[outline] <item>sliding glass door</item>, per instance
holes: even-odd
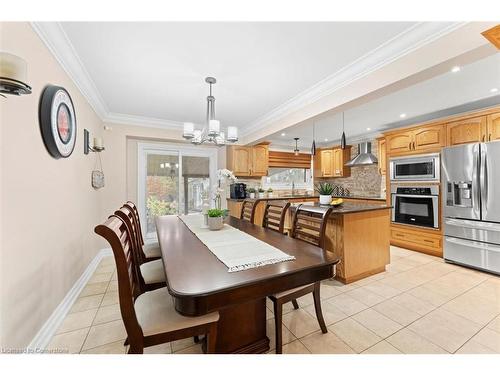
[[[186,214],[201,212],[204,194],[210,194],[211,187],[215,182],[217,159],[217,150],[213,148],[194,147],[169,144],[151,144],[139,143],[138,148],[138,205],[141,217],[141,221],[145,235],[150,238],[156,236],[154,221],[155,216]]]

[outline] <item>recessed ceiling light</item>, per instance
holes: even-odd
[[[328,140],[328,138],[325,138],[324,141],[327,142]]]
[[[462,69],[458,66],[454,66],[451,70],[451,72],[455,73],[460,71]]]
[[[490,89],[490,92],[493,93],[498,92],[498,88],[494,88]]]
[[[370,131],[372,129],[369,127],[365,129],[368,131]]]
[[[281,133],[281,136],[285,136],[287,134],[285,133]]]
[[[400,118],[405,118],[407,116],[406,113],[401,113],[400,116]]]

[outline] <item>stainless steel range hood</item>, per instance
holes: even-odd
[[[358,145],[358,155],[351,160],[345,164],[345,166],[352,167],[357,166],[370,165],[378,163],[378,159],[371,152],[371,142],[364,142],[359,144]]]

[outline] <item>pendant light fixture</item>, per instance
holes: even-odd
[[[294,155],[297,156],[299,155],[298,142],[299,138],[295,137],[294,140],[295,140],[295,144]]]
[[[314,156],[316,155],[316,151],[315,136],[315,122],[313,118],[313,139],[311,149],[311,155]]]
[[[342,112],[342,128],[343,130],[341,138],[341,149],[345,149],[346,147],[346,138],[344,128],[345,123],[344,122],[344,112]]]

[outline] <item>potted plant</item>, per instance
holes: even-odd
[[[218,209],[210,209],[208,212],[208,226],[210,230],[219,230],[223,228],[224,224],[223,220],[224,218],[224,210]]]
[[[248,190],[249,196],[252,200],[253,199],[255,198],[255,194],[256,190],[254,188],[249,188]]]
[[[268,188],[267,192],[268,198],[272,198],[273,196],[273,190],[272,188]]]
[[[258,192],[259,199],[261,199],[265,198],[265,190],[261,187],[259,187]]]
[[[319,203],[323,205],[326,205],[330,203],[333,191],[333,185],[327,182],[323,182],[325,183],[319,183],[315,188],[316,190],[319,194],[320,195],[319,199]]]

